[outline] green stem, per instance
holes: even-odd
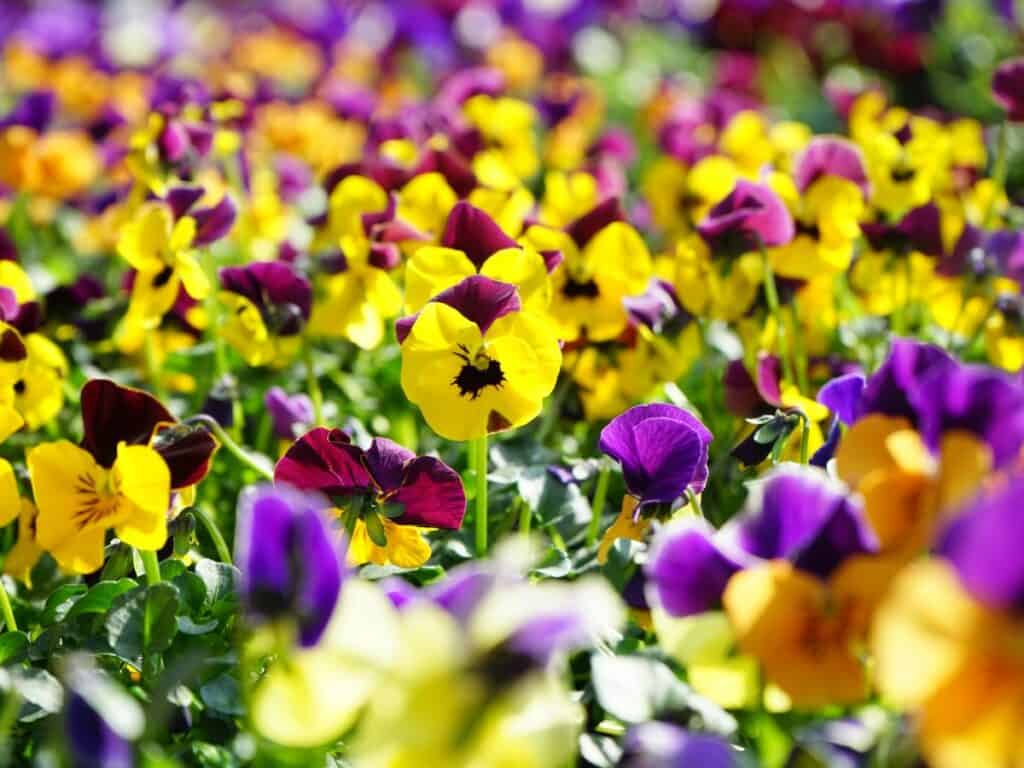
[[[521,498],[518,499],[520,506],[519,529],[520,533],[527,537],[530,534],[532,522],[532,510],[529,504]]]
[[[0,578],[0,607],[7,631],[17,631],[18,629],[14,615],[12,605],[5,585]]]
[[[208,508],[205,505],[201,507],[197,506],[192,509],[194,515],[203,525],[211,539],[218,554],[220,561],[228,564],[232,564],[232,557],[225,540]]]
[[[488,439],[486,434],[472,442],[475,455],[476,501],[475,538],[477,556],[482,557],[486,555],[488,546],[488,485],[487,481],[488,463]]]
[[[307,340],[304,346],[304,358],[307,380],[307,386],[313,407],[314,421],[315,425],[319,426],[323,425],[323,396],[315,370],[312,352],[312,345]]]
[[[810,420],[806,415],[801,413],[802,426],[802,430],[800,448],[800,464],[807,465],[809,461],[809,448],[810,426]]]
[[[696,494],[691,488],[687,488],[686,494],[693,514],[698,517],[703,518],[703,512],[700,500]]]
[[[150,586],[161,583],[161,577],[159,565],[157,558],[156,552],[148,550],[137,550],[144,567],[147,584]]]
[[[996,183],[998,191],[1004,192],[1008,173],[1008,139],[1009,129],[1008,122],[1004,120],[1000,126],[997,147],[997,152],[993,167],[993,179]],[[998,200],[996,196],[988,207],[983,224],[983,230],[992,228]]]
[[[766,297],[770,311],[775,321],[779,352],[782,364],[785,379],[792,384],[798,383],[793,370],[792,361],[790,357],[788,339],[781,311],[776,284],[770,258],[762,241],[758,237],[758,243],[763,262],[765,290]]]
[[[262,463],[252,456],[237,444],[233,438],[210,416],[204,414],[200,414],[186,419],[186,423],[201,423],[213,433],[223,447],[241,463],[253,469],[261,475],[264,479],[272,481],[274,477],[272,468]]]
[[[609,465],[602,460],[602,465],[597,477],[593,499],[591,505],[591,519],[589,523],[586,540],[588,545],[596,543],[599,533],[610,480],[611,471]]]
[[[146,378],[150,388],[158,400],[163,401],[166,399],[160,378],[160,366],[157,360],[156,350],[154,341],[156,329],[144,333],[144,354]]]
[[[793,324],[794,333],[793,338],[793,352],[795,357],[797,382],[801,394],[806,395],[810,394],[808,374],[808,360],[801,336],[796,301],[794,298],[794,302],[790,308],[790,312]]]

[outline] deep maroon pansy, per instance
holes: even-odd
[[[317,427],[295,442],[280,460],[275,469],[275,481],[289,484],[298,488],[319,491],[338,505],[349,506],[358,501],[362,512],[376,511],[391,519],[395,524],[454,530],[461,526],[465,510],[465,496],[459,474],[439,459],[416,454],[385,438],[374,438],[367,450],[353,444],[347,434],[340,430]]]
[[[491,279],[481,275],[472,275],[435,296],[430,300],[453,307],[461,314],[479,327],[481,334],[486,334],[491,325],[498,319],[521,309],[520,297],[516,286]],[[395,327],[397,340],[400,344],[404,342],[420,314],[418,313],[397,319]]]
[[[332,616],[345,575],[338,538],[324,512],[329,503],[319,495],[280,485],[260,485],[244,489],[238,502],[238,525],[235,543],[237,564],[241,574],[239,588],[243,608],[250,622],[255,625],[283,620],[295,621],[300,645],[308,648],[317,644]]]
[[[673,405],[656,403],[634,407],[615,418],[602,430],[599,445],[603,452],[620,462],[628,492],[640,500],[640,507],[647,504],[670,504],[688,491],[701,493],[707,478],[708,447],[712,439],[710,431],[692,414]]]
[[[212,457],[218,446],[216,439],[204,428],[178,422],[156,398],[141,390],[125,387],[107,379],[94,379],[87,382],[81,392],[81,402],[84,434],[82,445],[102,467],[110,468],[115,462],[118,443],[124,442],[130,445],[150,445],[160,454],[170,469],[172,489],[181,489],[198,483],[208,472]]]
[[[940,258],[944,253],[940,211],[934,203],[930,202],[906,213],[898,223],[865,223],[861,226],[865,236],[875,250],[887,250],[899,253],[907,253],[914,251]]]
[[[245,299],[257,309],[268,332],[276,336],[291,336],[300,334],[310,316],[312,304],[312,289],[308,280],[287,263],[274,261],[252,263],[244,266],[222,268],[219,273],[222,289]]]

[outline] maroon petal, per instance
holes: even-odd
[[[192,215],[197,224],[197,230],[192,245],[200,246],[209,244],[223,238],[230,230],[236,218],[237,210],[235,205],[229,196],[224,195],[215,206],[197,210]]]
[[[400,489],[391,499],[405,506],[405,512],[395,520],[399,523],[418,526],[456,530],[461,526],[466,506],[464,490],[458,473],[438,459],[431,457],[418,457],[407,465],[404,480]]]
[[[364,464],[379,488],[385,492],[397,489],[402,483],[406,465],[416,457],[415,453],[401,446],[386,438],[377,437],[373,439],[369,448],[363,456]]]
[[[994,99],[1008,112],[1008,118],[1013,121],[1024,121],[1024,56],[1003,62],[997,69],[992,79],[992,91]]]
[[[92,379],[85,384],[81,393],[81,402],[84,434],[82,445],[102,466],[109,467],[113,465],[119,443],[138,444],[147,444],[155,428],[161,423],[175,423],[175,419],[158,400],[142,390],[123,387],[108,379]]]
[[[619,200],[612,196],[600,203],[588,212],[577,219],[568,226],[567,231],[579,248],[583,248],[595,235],[611,223],[625,219]]]
[[[781,389],[782,367],[780,359],[773,355],[763,353],[758,356],[756,372],[757,381],[756,382],[758,391],[765,402],[777,407],[781,405]]]
[[[286,483],[303,490],[317,490],[329,496],[344,496],[364,493],[372,488],[372,479],[361,460],[363,453],[357,446],[351,444],[349,437],[339,429],[329,430],[322,427],[316,427],[294,443],[276,465],[274,476],[275,482]]]
[[[454,206],[448,217],[441,242],[443,246],[463,251],[479,270],[489,256],[502,249],[518,247],[516,241],[506,235],[488,214],[462,200]]]
[[[225,290],[241,295],[253,302],[256,306],[267,309],[291,304],[297,307],[304,320],[309,318],[312,300],[312,289],[307,279],[296,271],[292,265],[284,262],[274,261],[270,262],[255,262],[242,267],[225,267],[220,270],[219,275],[221,283]]]
[[[205,477],[209,470],[211,460],[219,445],[215,438],[204,428],[182,424],[158,425],[151,445],[166,462],[170,470],[172,489],[180,489],[196,484]]]

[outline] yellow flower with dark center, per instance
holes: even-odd
[[[112,527],[120,539],[131,546],[146,550],[157,550],[165,543],[167,535],[167,513],[170,502],[170,472],[164,459],[150,446],[119,444],[115,461],[110,469],[103,468],[88,451],[66,440],[35,446],[28,451],[26,460],[39,513],[36,525],[38,544],[51,553],[65,570],[75,573],[90,573],[103,565],[105,532]]]
[[[469,440],[520,426],[538,416],[545,398],[553,390],[561,364],[561,350],[545,319],[522,309],[515,286],[474,275],[436,297],[415,316],[399,322],[402,361],[401,384],[407,398],[419,407],[433,431],[451,440]]]
[[[739,173],[735,163],[729,158],[721,155],[710,155],[696,162],[689,170],[682,162],[670,157],[661,157],[654,162],[643,181],[644,196],[651,208],[651,214],[656,225],[668,236],[677,236],[691,232],[696,224],[704,218],[713,206],[722,200],[731,192]]]

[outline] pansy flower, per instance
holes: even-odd
[[[90,573],[103,565],[105,532],[112,527],[121,540],[140,549],[158,550],[166,540],[172,488],[184,491],[204,477],[216,443],[205,430],[179,426],[162,405],[145,392],[124,388],[108,380],[92,380],[81,390],[84,431],[81,447],[65,440],[38,445],[28,450],[26,458],[38,513],[36,527],[38,544],[51,553],[64,569],[77,573]]]
[[[328,501],[317,494],[299,491],[285,485],[264,485],[245,488],[238,501],[238,528],[236,536],[236,559],[241,575],[239,590],[246,617],[255,627],[268,622],[294,622],[298,643],[302,648],[315,646],[323,634],[335,608],[345,574],[338,541],[324,512]]]
[[[402,355],[401,384],[408,399],[419,407],[430,427],[450,440],[470,440],[523,425],[539,415],[545,397],[552,393],[562,361],[558,342],[543,318],[524,309],[515,286],[479,275],[470,277],[433,298],[418,314],[398,321],[397,331]]]
[[[1007,467],[1017,460],[1024,440],[1024,388],[1001,372],[959,364],[936,347],[897,339],[885,363],[867,381],[853,373],[829,384],[818,397],[845,421],[853,424],[843,436],[836,451],[836,469],[840,477],[864,497],[866,514],[884,550],[906,557],[931,543],[944,515],[972,496],[992,467]]]
[[[879,688],[888,701],[911,710],[924,759],[937,768],[954,768],[965,765],[1008,766],[1019,760],[1024,728],[1024,665],[1018,652],[1024,635],[1024,573],[1014,531],[1020,531],[1024,480],[1017,472],[970,502],[942,535],[936,555],[910,564],[894,583],[876,618],[873,639]]]
[[[649,598],[656,607],[654,624],[665,623],[665,615],[686,618],[722,608],[739,649],[759,661],[768,680],[778,686],[799,708],[860,701],[868,694],[868,677],[863,658],[871,615],[895,567],[873,555],[878,544],[865,520],[858,500],[816,468],[783,466],[756,485],[744,513],[715,534],[705,522],[687,519],[670,526],[656,539],[648,568]]]
[[[712,154],[700,159],[690,167],[672,157],[660,157],[652,164],[643,181],[644,197],[651,207],[651,215],[656,226],[670,238],[691,233],[699,222],[704,219],[712,207],[726,197],[732,190],[739,177],[739,172],[733,160],[722,155]]]
[[[513,239],[485,212],[467,202],[458,202],[450,211],[438,246],[427,245],[417,249],[411,256],[406,267],[405,304],[408,312],[418,312],[428,300],[467,277],[478,274],[515,285],[525,306],[535,311],[544,311],[550,302],[551,291],[547,265],[541,255],[530,247],[523,247]]]
[[[129,314],[145,324],[159,318],[172,307],[181,285],[192,298],[202,300],[208,295],[210,288],[209,280],[199,262],[194,250],[223,237],[234,223],[235,209],[230,199],[225,196],[216,206],[190,211],[203,194],[202,188],[177,188],[169,191],[166,199],[147,202],[139,207],[130,221],[122,228],[117,251],[137,272],[133,285]]]
[[[538,225],[528,228],[522,239],[546,257],[560,259],[552,274],[552,298],[549,312],[555,322],[559,337],[567,342],[582,339],[598,342],[614,339],[626,329],[629,317],[622,299],[644,293],[653,271],[652,259],[646,244],[635,228],[625,222],[619,201],[610,197],[571,222],[562,231]]]
[[[330,499],[349,533],[349,559],[355,563],[392,564],[408,568],[419,567],[429,558],[431,549],[423,535],[426,528],[457,530],[461,525],[465,509],[465,496],[458,474],[438,459],[426,456],[421,457],[385,438],[375,438],[366,451],[354,445],[343,431],[318,427],[297,440],[287,451],[275,467],[275,481],[302,489],[318,491]]]
[[[782,174],[772,174],[770,183],[787,204],[794,218],[796,231],[792,241],[771,251],[772,266],[776,274],[786,277],[808,279],[823,272],[836,273],[846,269],[853,255],[854,244],[861,234],[860,219],[864,216],[869,190],[869,184],[860,151],[854,144],[838,138],[820,138],[812,141],[798,159],[793,178]]]
[[[284,262],[255,262],[242,267],[224,267],[219,272],[221,287],[219,298],[227,309],[225,322],[218,331],[242,356],[248,365],[284,366],[295,356],[302,342],[302,334],[311,312],[312,292],[309,282],[290,265]]]
[[[341,180],[331,193],[326,229],[320,240],[329,253],[323,264],[325,273],[316,282],[316,298],[310,319],[310,332],[316,335],[346,338],[363,349],[376,348],[384,338],[384,322],[401,311],[401,294],[390,273],[401,263],[400,243],[425,237],[395,217],[396,200],[373,180],[353,174]]]

